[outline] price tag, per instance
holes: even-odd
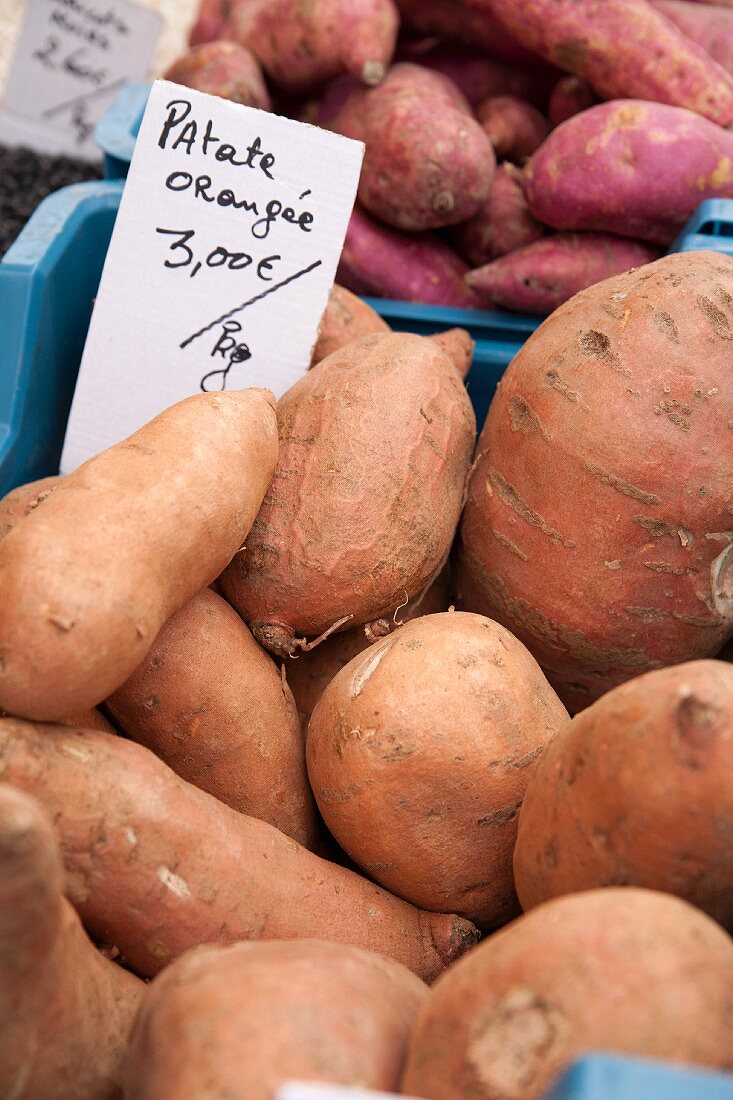
[[[142,79],[147,75],[163,21],[157,13],[126,0],[28,0],[0,114],[0,142],[10,145],[22,144],[48,154],[64,153],[79,159],[96,160],[101,156],[93,140],[93,130],[125,81]]]
[[[280,396],[306,371],[336,271],[356,193],[364,148],[361,143],[300,123],[161,81],[154,84],[142,123],[106,261],[76,387],[61,464],[62,472],[69,472],[88,457],[121,440],[166,407],[194,393],[262,386]]]

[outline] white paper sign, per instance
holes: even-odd
[[[66,473],[90,456],[126,437],[168,406],[196,392],[262,386],[280,396],[306,371],[332,285],[356,193],[364,145],[327,131],[160,81],[154,85],[145,113],[102,276],[73,401],[61,466]]]
[[[0,143],[25,145],[52,154],[63,152],[81,159],[99,160],[100,154],[93,140],[93,130],[125,81],[146,78],[162,25],[161,16],[128,0],[28,0],[19,38],[0,111]]]
[[[352,1088],[323,1084],[292,1082],[280,1088],[276,1096],[276,1100],[410,1100],[409,1096],[398,1098],[396,1094],[379,1092],[360,1088]]]

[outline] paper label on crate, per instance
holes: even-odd
[[[80,159],[99,160],[100,154],[93,140],[94,128],[124,83],[146,78],[162,26],[162,18],[156,13],[129,0],[28,0],[0,111],[0,143],[25,145],[55,155],[62,152]]]
[[[276,1095],[275,1100],[410,1100],[409,1097],[398,1098],[397,1094],[380,1092],[359,1088],[307,1082],[291,1082],[281,1086]]]
[[[92,455],[122,440],[165,408],[194,393],[266,387],[280,397],[308,368],[319,325],[332,287],[356,193],[364,149],[362,143],[301,123],[161,81],[154,84],[145,112],[105,264],[80,369],[62,457],[62,472],[68,472]]]

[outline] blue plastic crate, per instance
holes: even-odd
[[[96,142],[103,154],[103,170],[106,179],[122,179],[126,178],[151,88],[151,83],[128,83],[123,86],[110,107],[96,127],[94,136]]]
[[[679,1066],[670,1063],[598,1054],[587,1056],[575,1063],[549,1092],[544,1100],[733,1100],[733,1075],[707,1071]]]
[[[0,264],[0,329],[5,337],[0,348],[0,496],[21,483],[57,472],[70,405],[97,289],[124,184],[120,179],[65,188],[43,202]],[[467,386],[481,426],[501,373],[538,325],[539,320],[496,313],[442,308],[384,300],[370,302],[395,330],[428,334],[457,326],[468,328],[477,344]]]
[[[671,247],[669,252],[681,252],[701,250],[714,250],[733,255],[733,200],[725,199],[710,199],[703,201],[688,222],[683,231]]]

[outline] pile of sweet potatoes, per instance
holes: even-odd
[[[733,14],[728,7],[683,0],[376,0],[202,0],[189,51],[168,71],[168,79],[334,130],[365,143],[364,168],[339,273],[341,283],[356,293],[459,307],[497,308],[545,316],[580,290],[657,258],[669,246],[702,199],[733,196]]]
[[[171,407],[133,435],[70,473],[16,488],[0,504],[0,1096],[39,1100],[271,1100],[290,1079],[364,1086],[431,1100],[537,1100],[579,1052],[597,1049],[733,1070],[733,668],[721,650],[733,634],[733,373],[733,259],[700,252],[669,257],[576,294],[535,333],[503,377],[475,452],[475,418],[465,384],[474,344],[460,328],[428,337],[392,331],[370,306],[342,287],[334,287],[307,373],[276,403],[265,389],[198,395]]]

